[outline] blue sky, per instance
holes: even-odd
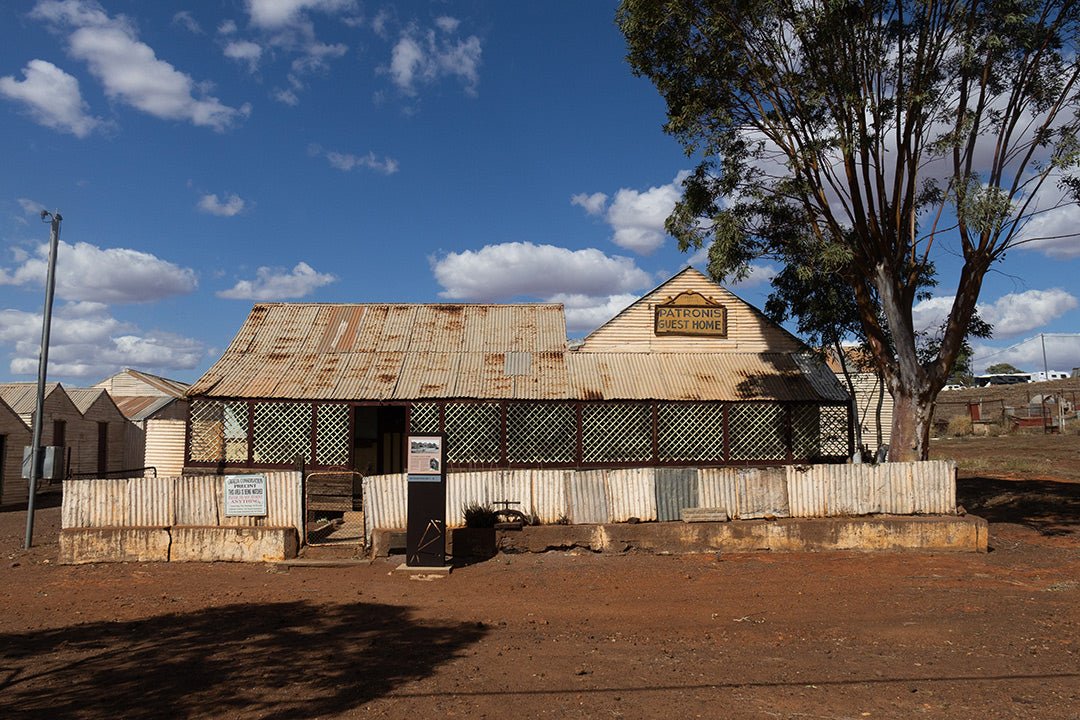
[[[216,359],[257,301],[368,302],[564,302],[572,337],[580,337],[643,293],[696,259],[680,253],[661,227],[678,194],[677,178],[692,165],[675,141],[663,134],[664,105],[650,82],[631,76],[614,18],[615,2],[565,0],[537,3],[463,1],[374,3],[345,0],[225,0],[213,4],[26,0],[0,9],[0,382],[35,379],[48,228],[37,216],[42,207],[63,213],[49,377],[73,385],[91,384],[126,366],[192,382]],[[1019,342],[1046,332],[1050,368],[1080,366],[1080,303],[1075,281],[1080,248],[1075,238],[1012,254],[986,281],[982,312],[998,329],[978,353],[1040,370],[1041,344]],[[759,307],[764,303],[771,269],[766,264],[733,290]],[[929,323],[947,298],[951,280],[943,275],[938,299],[918,308]]]

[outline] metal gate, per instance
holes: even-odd
[[[318,471],[307,473],[304,479],[306,541],[307,545],[361,545],[364,541],[364,519],[362,491],[363,475],[356,471],[341,470],[337,471]]]

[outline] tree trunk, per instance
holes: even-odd
[[[894,399],[892,431],[888,456],[888,460],[906,462],[928,459],[930,430],[934,406],[933,400],[934,396],[927,387],[921,393],[909,393],[906,388],[895,388],[893,392]]]

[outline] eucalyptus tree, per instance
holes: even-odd
[[[912,1],[780,0],[623,0],[617,14],[634,73],[651,79],[668,104],[665,128],[698,161],[666,226],[684,249],[707,246],[713,275],[739,274],[755,259],[768,257],[804,267],[822,280],[850,288],[867,345],[893,396],[892,459],[925,458],[933,403],[963,347],[985,275],[1011,249],[1036,240],[1055,210],[1076,201],[1078,157],[1078,3],[1061,0]],[[921,354],[912,310],[924,283],[946,264],[957,267],[947,284],[956,290],[935,353]]]

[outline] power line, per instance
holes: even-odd
[[[993,358],[1004,353],[1017,349],[1029,343],[1046,337],[1057,338],[1080,338],[1080,333],[1041,333],[1040,335],[1032,336],[1014,344],[977,357],[973,357],[971,361],[973,365]]]

